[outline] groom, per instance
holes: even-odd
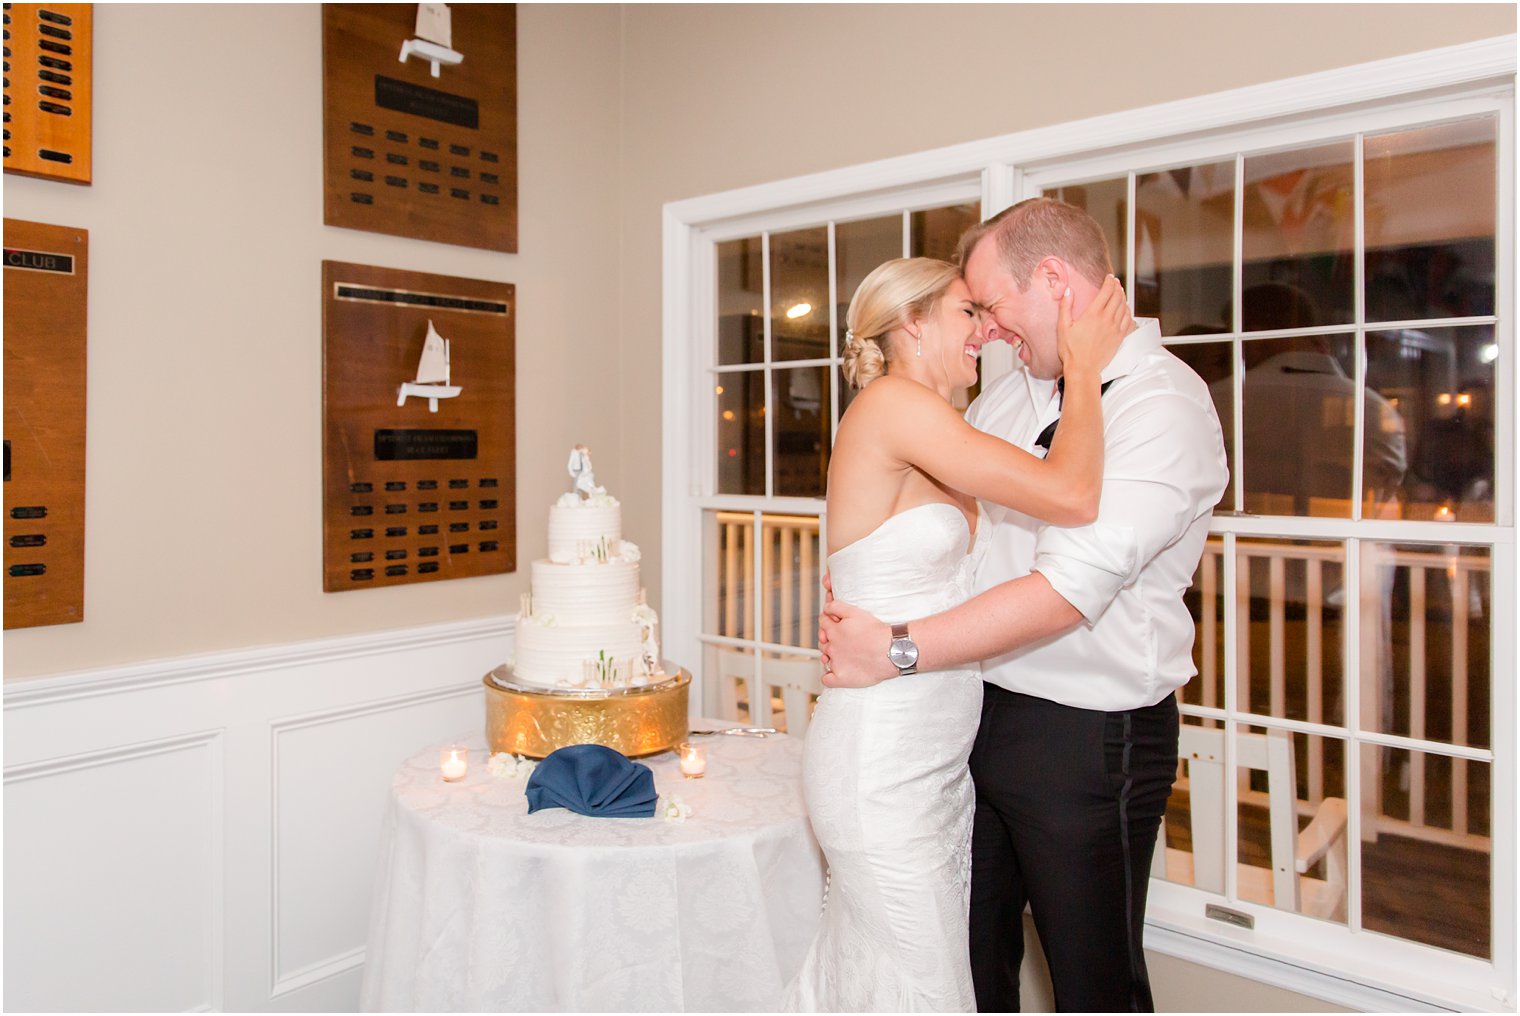
[[[867,686],[911,668],[930,672],[984,661],[985,694],[980,726],[970,760],[976,790],[969,940],[978,1010],[1018,1012],[1024,907],[1028,903],[1048,960],[1058,1009],[1065,1011],[1146,1011],[1154,1009],[1141,945],[1150,862],[1177,764],[1178,716],[1174,692],[1192,677],[1193,621],[1183,601],[1205,544],[1212,510],[1227,483],[1222,435],[1208,387],[1162,344],[1158,321],[1140,318],[1102,375],[1105,451],[1100,515],[1091,525],[1065,530],[998,506],[986,505],[993,528],[974,599],[932,618],[879,620],[836,601],[820,623],[830,686]],[[966,413],[972,425],[1044,456],[1062,409],[1056,323],[1061,294],[1070,286],[1073,317],[1083,313],[1112,267],[1100,225],[1080,209],[1048,197],[1018,203],[964,235],[958,254],[971,295],[989,316],[988,338],[1013,342],[1024,367],[990,385]]]

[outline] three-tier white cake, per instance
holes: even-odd
[[[559,689],[603,689],[652,685],[670,679],[662,672],[656,631],[657,615],[646,603],[640,580],[640,554],[636,545],[622,538],[621,505],[598,486],[591,491],[578,490],[565,494],[549,509],[548,557],[531,563],[531,591],[523,595],[516,633],[516,656],[512,669],[517,684]]]
[[[487,736],[491,751],[541,758],[566,745],[596,742],[633,757],[664,751],[687,736],[690,674],[680,667],[662,663],[656,636],[657,619],[640,588],[639,548],[622,538],[621,506],[594,481],[588,450],[576,445],[568,466],[575,487],[549,509],[548,557],[531,563],[530,592],[524,593],[516,631],[516,658],[485,675]]]

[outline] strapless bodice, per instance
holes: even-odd
[[[827,561],[834,597],[870,612],[881,620],[896,621],[928,616],[957,605],[970,597],[975,566],[985,550],[989,525],[985,514],[978,505],[978,523],[973,541],[963,511],[950,503],[932,502],[911,508],[890,517],[867,535],[830,555]]]

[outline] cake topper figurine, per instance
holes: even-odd
[[[588,500],[597,495],[606,494],[605,489],[597,485],[594,476],[589,448],[582,444],[577,444],[573,448],[568,461],[568,471],[572,479],[571,492],[578,495],[581,501]]]

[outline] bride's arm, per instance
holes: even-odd
[[[1099,374],[1132,326],[1121,287],[1110,277],[1091,306],[1074,323],[1070,317],[1070,296],[1062,299],[1059,335],[1066,379],[1061,424],[1048,457],[1043,460],[1007,442],[971,427],[949,404],[924,387],[901,381],[891,425],[882,433],[890,442],[890,453],[929,474],[947,486],[1061,526],[1087,525],[1096,517],[1102,484],[1103,440]]]

